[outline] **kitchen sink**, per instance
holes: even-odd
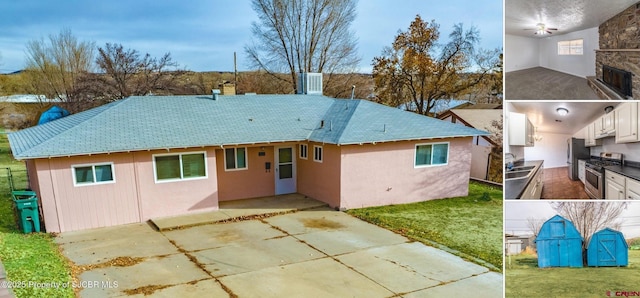
[[[511,171],[506,173],[505,176],[505,180],[511,180],[528,178],[531,175],[532,171],[530,170],[523,170],[519,171]]]

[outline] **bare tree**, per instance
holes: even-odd
[[[527,225],[529,229],[530,229],[534,236],[535,237],[537,237],[540,230],[545,221],[546,220],[541,219],[537,219],[532,217],[528,217],[530,218],[527,218]]]
[[[29,41],[26,46],[27,62],[26,73],[33,85],[33,90],[39,94],[43,94],[50,98],[57,98],[66,103],[72,103],[78,100],[77,95],[77,86],[78,78],[82,73],[86,73],[92,71],[95,44],[94,42],[84,41],[79,41],[72,33],[70,29],[64,29],[57,35],[49,35],[48,40],[42,39]]]
[[[425,22],[418,14],[407,31],[401,32],[396,36],[392,46],[384,49],[382,55],[373,59],[373,74],[375,82],[377,101],[384,104],[395,107],[405,105],[406,109],[420,114],[429,115],[438,100],[448,100],[452,97],[463,93],[484,82],[495,69],[499,62],[499,50],[481,50],[477,49],[480,37],[479,32],[474,26],[465,31],[462,24],[457,24],[449,36],[450,41],[442,46],[438,44],[440,35],[439,26],[435,21]]]
[[[260,21],[252,23],[252,32],[257,42],[251,45],[244,46],[251,65],[279,78],[275,73],[287,73],[291,75],[286,80],[293,89],[297,91],[297,73],[308,72],[329,73],[352,72],[360,61],[357,55],[356,39],[349,27],[355,18],[356,0],[306,0],[300,1],[278,0],[252,0],[253,9],[258,15]],[[325,87],[331,86],[332,82],[327,81]]]
[[[134,95],[147,95],[150,93],[171,94],[173,90],[177,87],[177,78],[185,72],[177,69],[178,64],[172,60],[170,53],[166,53],[159,59],[152,57],[147,53],[142,57],[137,50],[131,49],[124,49],[122,45],[107,43],[104,48],[98,48],[98,55],[96,62],[99,68],[105,75],[102,79],[104,96],[113,100],[120,99]]]
[[[573,222],[577,229],[584,238],[583,249],[586,249],[589,242],[593,234],[599,230],[607,227],[618,230],[620,229],[622,223],[619,221],[619,217],[623,211],[627,208],[628,203],[624,202],[555,202],[551,204],[552,208],[562,216]]]

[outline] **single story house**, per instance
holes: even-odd
[[[26,161],[30,186],[38,195],[47,232],[61,232],[145,221],[154,218],[217,210],[220,201],[262,197],[290,193],[299,193],[341,209],[404,203],[467,195],[472,139],[489,133],[362,100],[344,100],[309,94],[283,95],[214,95],[210,96],[151,96],[131,97],[40,125],[8,134],[14,158]]]

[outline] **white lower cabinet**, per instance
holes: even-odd
[[[612,200],[640,199],[640,181],[606,170],[605,173],[605,199]]]
[[[626,199],[631,199],[640,200],[640,181],[639,181],[632,179],[627,178],[626,183]]]

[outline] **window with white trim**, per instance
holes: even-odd
[[[156,181],[170,181],[194,179],[203,178],[207,178],[206,161],[206,156],[205,152],[189,152],[189,153],[153,155],[154,163],[155,177]]]
[[[305,161],[308,157],[308,148],[307,144],[299,144],[299,158],[301,159],[305,159]]]
[[[248,168],[247,163],[247,151],[246,147],[242,147],[238,148],[228,148],[224,149],[225,151],[225,170],[243,170]]]
[[[74,186],[91,185],[98,184],[115,183],[114,168],[113,163],[99,163],[101,164],[96,164],[76,165],[72,166],[72,170],[74,179]]]
[[[323,160],[323,147],[321,146],[315,146],[314,144],[314,153],[313,160],[316,162],[322,162]]]
[[[433,143],[429,144],[417,144],[415,148],[415,160],[414,167],[422,167],[440,165],[444,165],[448,164],[448,159],[449,143]]]
[[[558,55],[583,55],[583,39],[578,39],[574,40],[560,41],[558,43]]]

